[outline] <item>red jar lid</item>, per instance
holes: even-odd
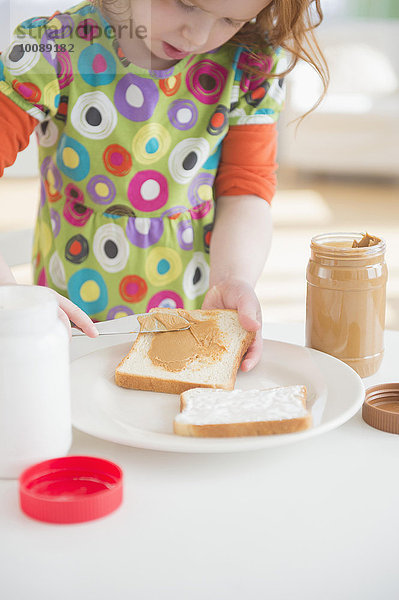
[[[52,523],[78,523],[96,519],[105,516],[118,508],[122,501],[122,487],[123,473],[119,466],[109,461],[99,458],[83,456],[70,456],[44,461],[26,469],[19,478],[20,505],[23,512],[34,519]]]

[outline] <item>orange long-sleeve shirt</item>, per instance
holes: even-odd
[[[30,136],[38,123],[37,119],[33,118],[18,106],[4,94],[0,92],[0,176],[2,175],[5,168],[13,164],[19,152],[25,149],[29,143]]]

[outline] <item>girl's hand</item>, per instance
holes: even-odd
[[[249,348],[241,365],[242,371],[248,371],[255,367],[261,357],[263,341],[261,327],[262,319],[260,303],[252,287],[248,282],[237,279],[228,279],[210,288],[205,297],[202,307],[204,309],[237,309],[240,324],[248,331],[256,331],[256,336],[254,341]]]
[[[53,290],[47,288],[51,293],[55,295],[59,308],[59,316],[67,328],[71,338],[71,321],[75,324],[88,336],[94,338],[98,336],[99,334],[94,324],[88,315],[85,313],[77,306],[68,299]],[[10,271],[10,276],[6,277],[4,273],[3,274],[0,269],[0,285],[18,285]],[[1,262],[1,255],[0,257],[0,264]]]
[[[84,332],[88,337],[94,338],[99,335],[98,331],[89,316],[76,305],[68,299],[53,290],[51,290],[56,297],[59,307],[59,316],[64,323],[68,330],[71,337],[71,321]]]
[[[80,308],[60,294],[50,289],[50,292],[55,295],[59,308],[59,316],[67,328],[70,336],[71,336],[71,321],[81,329],[87,336],[94,338],[99,335],[97,330],[94,324],[87,314],[83,312]],[[0,255],[0,285],[18,285],[12,272],[2,255]]]

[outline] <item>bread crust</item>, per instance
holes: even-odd
[[[284,434],[294,433],[308,429],[312,426],[312,417],[309,412],[305,416],[289,419],[261,421],[256,421],[237,423],[226,423],[198,425],[187,423],[182,423],[174,421],[174,433],[178,435],[189,437],[238,437],[267,435]],[[306,410],[306,403],[307,393],[306,386],[302,386],[302,405]],[[183,412],[187,404],[183,392],[180,397],[180,412]]]
[[[234,382],[232,387],[214,385],[195,382],[189,382],[156,378],[151,378],[144,376],[115,372],[115,381],[118,386],[130,389],[134,389],[144,391],[149,391],[162,393],[179,394],[196,387],[225,389],[230,391],[234,386]]]
[[[179,394],[190,389],[197,387],[232,390],[234,389],[237,373],[244,355],[255,338],[256,332],[246,332],[246,336],[243,339],[236,357],[229,381],[226,385],[211,384],[173,379],[164,379],[160,377],[153,377],[121,372],[119,370],[123,365],[125,361],[134,350],[135,346],[140,335],[155,335],[153,334],[139,334],[132,346],[128,354],[124,357],[116,368],[115,373],[115,382],[118,386],[131,389],[164,393]],[[215,309],[217,310],[201,311],[206,315],[213,316],[214,312],[218,311],[222,309]],[[233,312],[237,312],[230,309],[224,309]],[[195,311],[187,311],[195,314]]]
[[[312,421],[311,414],[300,418],[288,419],[277,421],[271,421],[240,423],[219,424],[199,425],[185,424],[174,422],[174,433],[182,436],[197,437],[238,437],[268,435],[285,434],[297,432],[305,430],[311,427]]]

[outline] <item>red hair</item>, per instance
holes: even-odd
[[[274,49],[280,47],[286,50],[291,58],[290,63],[286,71],[273,75],[274,77],[285,75],[291,71],[300,60],[304,60],[316,70],[322,80],[324,92],[314,108],[319,104],[326,92],[329,80],[328,66],[315,36],[314,31],[321,23],[323,19],[323,14],[321,6],[321,0],[272,0],[258,15],[255,22],[248,23],[232,38],[233,42],[247,47],[256,58],[267,52],[267,47]]]
[[[313,67],[319,75],[323,84],[324,92],[314,108],[320,103],[326,92],[329,80],[329,74],[327,65],[314,33],[315,29],[320,25],[323,19],[321,0],[273,0],[259,13],[254,22],[247,23],[229,42],[245,46],[253,56],[254,61],[248,61],[248,65],[242,67],[251,75],[264,78],[280,77],[290,73],[299,60],[303,60]],[[262,72],[261,67],[254,66],[258,61],[260,66],[264,62],[262,56],[279,47],[284,49],[290,54],[290,63],[287,69],[283,72],[271,74],[266,72]],[[89,0],[96,5],[111,5],[117,0]]]

